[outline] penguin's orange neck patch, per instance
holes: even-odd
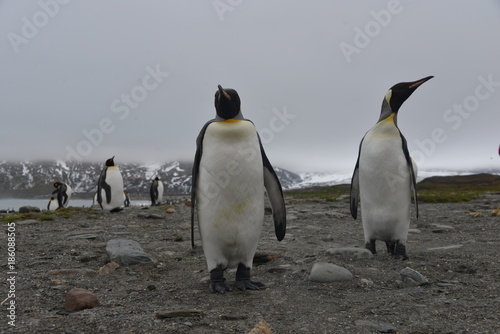
[[[229,119],[227,119],[221,122],[226,122],[231,123],[229,122],[234,122],[241,121],[233,118]]]

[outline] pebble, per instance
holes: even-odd
[[[269,327],[266,322],[262,320],[263,321],[259,321],[248,333],[249,334],[271,334],[273,333],[271,329]]]
[[[422,230],[418,229],[413,228],[415,229],[410,229],[409,228],[408,233],[420,234],[422,232],[420,231]]]
[[[369,250],[365,248],[347,247],[342,247],[338,248],[331,248],[326,250],[326,253],[332,255],[338,255],[343,257],[356,258],[358,259],[363,258],[369,258],[373,257],[373,255]]]
[[[81,235],[77,235],[71,236],[67,238],[68,240],[73,239],[96,239],[97,237],[97,235],[95,234],[79,234]]]
[[[110,262],[100,268],[98,272],[100,274],[109,274],[115,271],[120,266],[118,263],[114,262]]]
[[[312,268],[309,278],[309,280],[317,282],[329,282],[348,281],[353,279],[353,275],[348,269],[329,263],[315,263]]]
[[[457,245],[452,245],[439,247],[429,248],[426,250],[430,251],[434,251],[447,250],[455,249],[463,247],[463,245],[461,244],[455,244]]]
[[[427,285],[430,283],[429,282],[426,277],[425,277],[417,271],[408,267],[404,268],[400,272],[401,277],[404,283],[410,283],[411,285],[415,285],[419,286],[423,285]]]
[[[171,213],[169,214],[174,213],[175,213],[175,210],[171,208],[170,208],[166,210],[166,213]]]
[[[133,240],[123,239],[112,239],[107,242],[106,247],[106,251],[110,260],[116,262],[121,265],[144,264],[153,264],[157,262],[149,255],[145,252],[139,243]]]
[[[293,269],[291,265],[289,264],[284,264],[286,265],[281,265],[274,267],[268,269],[267,271],[271,273],[280,273],[292,270]]]
[[[469,215],[473,217],[481,217],[484,215],[480,212],[470,212]]]
[[[67,293],[64,306],[67,310],[74,311],[78,311],[91,308],[98,307],[100,304],[99,299],[97,295],[87,290],[79,288],[73,288]]]
[[[500,207],[498,207],[492,211],[491,216],[500,216]]]

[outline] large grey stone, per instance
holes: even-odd
[[[27,205],[28,206],[23,206],[19,208],[19,213],[39,212],[41,212],[40,208],[35,206],[31,206]]]
[[[112,239],[107,242],[106,247],[106,251],[110,260],[118,263],[122,265],[143,264],[151,264],[156,263],[156,260],[154,259],[144,251],[139,243],[135,241],[126,239]]]
[[[352,273],[347,269],[333,264],[327,263],[315,263],[312,268],[309,278],[309,280],[317,282],[329,282],[348,281],[353,279]]]

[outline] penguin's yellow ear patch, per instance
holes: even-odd
[[[390,105],[390,101],[392,96],[392,91],[393,90],[389,89],[386,94],[385,98],[388,104]]]

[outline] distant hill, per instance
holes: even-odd
[[[500,186],[500,176],[491,174],[483,173],[468,175],[448,176],[436,176],[427,178],[423,180],[418,183],[418,189],[425,187],[429,185],[443,185],[458,186],[471,185],[483,187],[484,186]]]
[[[54,189],[53,182],[58,181],[67,182],[72,188],[75,195],[91,196],[96,190],[97,181],[104,163],[79,162],[42,161],[40,162],[0,162],[0,197],[27,198],[50,195]],[[142,164],[134,163],[117,163],[120,169],[124,179],[125,190],[136,196],[149,196],[149,189],[152,179],[157,176],[164,181],[165,195],[182,194],[190,193],[191,186],[191,180],[192,162],[175,162]],[[302,180],[299,175],[280,168],[274,168],[284,189],[288,189]]]

